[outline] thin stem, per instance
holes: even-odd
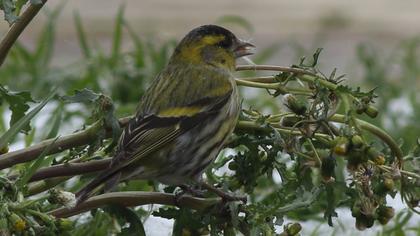
[[[67,176],[63,177],[57,177],[43,180],[35,183],[29,184],[28,189],[25,195],[25,197],[30,196],[43,192],[52,188],[58,185],[59,184],[64,182],[73,177],[74,176]]]
[[[239,65],[236,67],[236,71],[242,71],[251,70],[256,71],[260,70],[275,71],[287,72],[291,73],[300,74],[305,74],[314,76],[316,75],[312,73],[304,70],[303,69],[286,67],[279,66],[265,65]]]
[[[106,159],[98,160],[94,160],[82,163],[68,163],[56,165],[39,169],[31,178],[28,182],[32,182],[44,179],[61,176],[71,176],[89,173],[104,170],[109,166],[111,162],[111,157]]]
[[[266,127],[262,127],[262,126],[253,121],[238,121],[237,125],[236,126],[237,129],[254,129],[264,131],[270,131],[271,129]],[[281,126],[277,124],[269,124],[274,128],[278,131],[278,132],[291,135],[304,135],[301,131],[297,130],[289,129],[283,127],[279,127]],[[317,137],[329,138],[329,136],[325,134],[317,133],[315,133],[314,136]]]
[[[399,169],[398,171],[402,174],[407,176],[410,177],[420,180],[420,175],[417,174],[412,172]],[[373,165],[374,165],[382,170],[387,172],[391,172],[393,171],[392,167],[384,165],[379,165],[374,162],[370,160],[368,162]]]
[[[84,212],[110,204],[114,204],[127,207],[137,206],[151,204],[171,205],[174,206],[185,207],[197,210],[204,210],[212,206],[223,203],[221,198],[199,198],[183,195],[179,197],[173,194],[152,192],[127,191],[125,192],[113,192],[95,196],[79,204],[75,207],[70,209],[64,208],[57,209],[49,212],[52,215],[59,218],[69,217]]]
[[[313,143],[310,138],[307,138],[307,140],[309,143],[311,147],[312,151],[313,151],[317,161],[319,167],[320,166],[321,168],[322,163],[321,159]]]
[[[7,56],[10,49],[21,34],[27,26],[37,14],[44,5],[45,4],[47,0],[42,0],[42,3],[38,4],[30,4],[15,23],[13,23],[9,29],[9,30],[0,43],[0,68],[4,61]]]
[[[308,82],[318,82],[322,84],[323,86],[328,88],[332,90],[334,90],[339,86],[336,84],[331,82],[320,76],[308,71],[302,69],[286,67],[279,66],[263,65],[241,65],[236,68],[237,71],[252,70],[256,71],[260,70],[277,71],[293,73],[297,74],[301,80]]]

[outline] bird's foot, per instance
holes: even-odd
[[[175,193],[175,205],[179,207],[180,206],[180,202],[183,196],[187,194],[192,195],[190,196],[204,198],[204,191],[200,190],[188,185],[180,185],[182,186],[178,186],[182,189]]]

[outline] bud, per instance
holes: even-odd
[[[395,184],[393,180],[394,179],[389,178],[385,178],[383,184],[385,188],[388,191],[390,191],[394,190],[395,186]]]
[[[76,205],[76,201],[75,194],[73,193],[60,190],[56,189],[52,189],[49,191],[50,197],[49,195],[48,201],[52,204],[58,204],[66,207],[67,208],[72,208]]]
[[[10,221],[15,231],[19,232],[23,231],[26,227],[26,222],[20,217],[16,214],[15,213],[11,213],[9,217],[9,221]]]
[[[72,221],[68,219],[62,218],[60,218],[56,220],[56,225],[58,226],[59,230],[64,231],[68,231],[73,229],[73,221]]]
[[[4,154],[9,152],[9,148],[7,144],[1,148],[0,151],[0,155]]]
[[[351,139],[351,141],[352,145],[356,148],[359,148],[363,146],[364,145],[364,141],[362,137],[359,135],[353,135]]]
[[[297,234],[301,231],[302,227],[299,223],[290,223],[285,226],[285,230],[287,233],[287,235],[293,236],[295,235],[299,235]]]
[[[378,207],[376,211],[378,221],[383,225],[387,224],[388,223],[390,219],[392,219],[395,214],[395,210],[391,207],[382,205]]]
[[[296,98],[294,95],[290,94],[285,94],[284,97],[285,105],[293,112],[298,115],[304,115],[307,109],[305,102]]]
[[[373,118],[377,117],[378,113],[378,111],[376,107],[369,105],[368,105],[365,111],[364,110],[365,114],[366,114],[370,117]]]
[[[229,161],[228,167],[229,169],[234,171],[237,170],[237,166],[238,167],[236,162],[232,161],[230,163]]]
[[[349,140],[345,137],[339,136],[340,137],[336,137],[334,141],[335,145],[333,150],[336,155],[346,155],[348,151],[349,144]]]
[[[374,223],[374,219],[373,215],[366,215],[362,213],[360,215],[356,217],[356,221],[355,225],[358,230],[365,230],[366,228],[370,228],[372,227]]]

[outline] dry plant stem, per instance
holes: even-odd
[[[108,159],[96,160],[79,163],[69,163],[56,165],[42,168],[35,173],[29,181],[32,182],[50,178],[66,176],[72,176],[91,173],[92,172],[100,171],[104,169],[108,166],[111,161],[111,158],[106,158]],[[262,127],[258,124],[252,121],[239,121],[236,128],[239,129],[249,129],[265,131],[271,131],[271,129]],[[278,132],[291,135],[303,135],[301,131],[283,128],[279,128],[275,123],[273,126]],[[314,134],[315,137],[328,139],[330,137],[325,134],[318,134]]]
[[[3,169],[8,168],[16,164],[27,162],[31,161],[37,158],[43,151],[47,147],[53,143],[49,153],[47,155],[58,153],[68,149],[88,144],[96,139],[97,133],[102,127],[102,122],[97,122],[92,125],[84,130],[71,134],[62,136],[57,139],[54,138],[43,141],[30,147],[7,153],[0,156],[0,170]],[[126,117],[119,119],[119,121],[121,126],[125,126],[131,117]]]
[[[43,141],[30,147],[7,153],[0,156],[0,169],[4,169],[12,166],[16,164],[31,161],[37,158],[43,151],[47,147],[51,145],[50,151],[47,155],[58,153],[70,148],[80,146],[87,144],[95,139],[98,131],[101,129],[101,122],[98,122],[86,129],[72,134],[60,137],[54,142],[54,138]]]
[[[23,31],[36,15],[46,2],[48,0],[43,0],[41,4],[30,4],[15,23],[13,23],[4,37],[0,43],[0,68],[4,61],[7,56],[10,49]]]
[[[58,218],[63,218],[75,215],[106,205],[111,204],[128,207],[152,204],[170,205],[174,206],[185,207],[197,210],[204,210],[212,206],[223,203],[221,198],[206,198],[206,199],[187,196],[178,197],[173,194],[152,192],[128,191],[126,192],[113,192],[95,196],[81,203],[75,207],[70,209],[66,208],[62,208],[51,211],[48,213]]]
[[[29,182],[39,181],[40,180],[60,176],[71,176],[84,174],[92,172],[100,171],[105,169],[109,166],[111,162],[111,157],[106,159],[98,160],[94,160],[83,163],[68,163],[56,165],[39,169],[31,178]]]
[[[74,176],[67,176],[63,177],[58,177],[47,179],[33,183],[29,184],[27,193],[26,193],[25,197],[34,195],[48,190],[63,182],[64,182],[73,177]]]

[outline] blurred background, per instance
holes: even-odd
[[[369,121],[380,125],[401,141],[404,151],[408,150],[415,144],[420,128],[416,118],[420,116],[420,98],[417,90],[420,84],[420,2],[416,0],[397,1],[393,0],[347,1],[325,0],[287,1],[275,0],[218,0],[204,1],[182,0],[134,0],[118,1],[76,0],[60,1],[47,1],[46,6],[20,37],[20,45],[14,49],[0,72],[0,82],[16,90],[28,89],[37,91],[39,96],[45,96],[45,87],[63,83],[68,85],[65,92],[86,87],[109,94],[117,103],[126,104],[139,98],[141,93],[132,88],[129,92],[126,87],[138,78],[139,87],[143,88],[164,63],[173,48],[174,42],[181,39],[192,28],[204,24],[217,23],[229,28],[242,38],[251,40],[257,47],[257,54],[251,58],[257,63],[288,66],[298,62],[302,56],[311,57],[317,48],[323,48],[319,64],[322,71],[328,74],[335,68],[339,68],[337,73],[347,75],[348,83],[366,90],[375,88],[379,97],[377,104],[381,112],[379,119]],[[353,226],[355,220],[345,211],[335,228],[328,228],[325,223],[320,229],[315,221],[304,225],[304,236],[314,232],[319,235],[332,234],[358,235]],[[169,235],[171,222],[156,217],[145,225],[153,236],[165,228]],[[134,54],[134,61],[123,59],[115,61],[115,55],[124,53]],[[121,115],[129,114],[134,105],[125,105],[118,108]],[[371,235],[387,232],[387,228],[376,227],[366,232]],[[118,21],[123,6],[125,27],[118,28]],[[8,28],[6,21],[0,21],[0,34],[4,35]],[[82,124],[83,120],[74,119],[73,130]],[[419,215],[414,215],[409,222],[419,222]],[[93,63],[96,69],[93,73],[88,66]],[[35,62],[25,61],[25,56],[30,55],[30,60]],[[130,67],[134,62],[135,68],[143,68],[139,70]],[[400,235],[417,235],[408,232]],[[391,204],[401,204],[398,199]],[[159,62],[152,66],[150,61]],[[102,62],[105,69],[99,69]],[[22,83],[16,83],[17,76]],[[409,214],[404,211],[401,217]],[[95,78],[104,79],[98,82]]]

